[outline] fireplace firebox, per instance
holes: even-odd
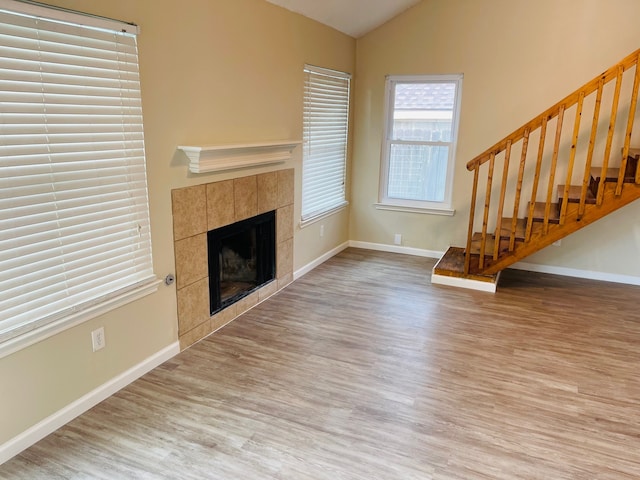
[[[276,224],[275,219],[275,210],[213,230],[207,232],[209,273],[210,309],[212,315],[244,297],[253,291],[275,279]]]

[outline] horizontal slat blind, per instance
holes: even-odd
[[[142,118],[136,39],[134,35],[83,26],[0,10],[0,342],[64,317],[153,280]]]
[[[302,220],[308,220],[345,204],[345,176],[348,132],[350,78],[349,74],[314,67],[306,66],[304,71],[305,75],[303,153]]]

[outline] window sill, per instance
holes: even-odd
[[[456,210],[445,208],[434,208],[414,207],[381,203],[375,203],[374,205],[376,209],[381,210],[395,211],[412,213],[425,214],[437,215],[444,216],[454,216]]]
[[[10,355],[18,351],[78,325],[91,319],[155,292],[163,281],[159,279],[154,279],[149,282],[144,284],[94,305],[81,311],[70,314],[58,320],[26,332],[0,343],[0,358]]]
[[[327,211],[307,219],[300,221],[299,226],[300,229],[304,228],[325,218],[341,211],[345,209],[349,204],[346,200],[345,202]]]

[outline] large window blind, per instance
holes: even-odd
[[[0,4],[0,343],[79,312],[153,282],[151,248],[136,35],[122,31],[132,27],[112,29],[77,24],[73,15],[54,10],[51,16],[62,20],[47,19],[47,8],[19,4],[12,12],[12,2],[2,0]]]
[[[309,66],[304,68],[305,80],[303,127],[303,173],[302,196],[302,221],[305,222],[345,205],[345,180],[348,128],[350,88],[350,74]]]

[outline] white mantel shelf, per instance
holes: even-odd
[[[176,147],[187,155],[190,161],[189,170],[194,173],[203,173],[221,171],[233,169],[282,163],[292,158],[292,152],[302,141],[276,141],[259,143],[230,145],[204,146],[182,146]]]

